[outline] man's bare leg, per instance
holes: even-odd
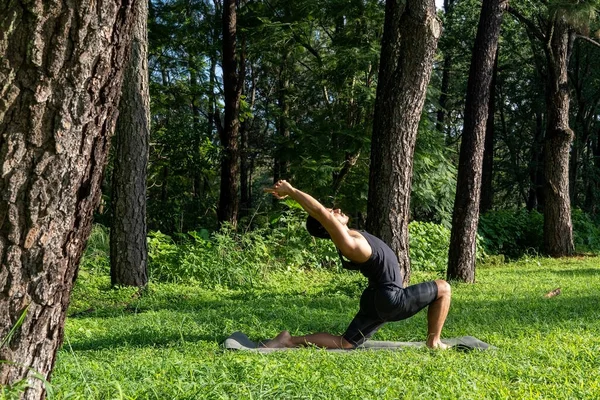
[[[314,345],[318,347],[333,349],[350,349],[354,347],[353,345],[341,336],[332,335],[328,333],[318,333],[302,336],[291,336],[288,331],[283,331],[270,341],[265,343],[263,347],[272,348],[297,347],[310,345]]]
[[[438,296],[436,300],[429,305],[427,319],[428,317],[428,333],[426,345],[431,348],[436,348],[445,349],[449,347],[441,341],[441,332],[449,310],[451,299],[451,287],[445,280],[435,280],[438,288]]]

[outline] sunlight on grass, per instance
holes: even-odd
[[[499,347],[494,351],[464,353],[455,351],[439,352],[422,349],[335,354],[313,348],[267,355],[224,351],[219,344],[233,331],[242,330],[255,339],[270,338],[284,328],[298,334],[324,330],[342,333],[357,309],[359,295],[365,283],[359,274],[321,271],[299,272],[281,272],[271,275],[257,287],[245,290],[207,289],[191,285],[152,284],[140,298],[134,289],[110,289],[108,277],[82,273],[75,290],[66,326],[66,341],[58,356],[53,382],[57,399],[200,399],[387,399],[410,398],[468,399],[499,398],[538,399],[597,398],[600,391],[600,300],[599,258],[557,260],[533,258],[514,263],[478,268],[476,285],[453,284],[453,303],[444,332],[445,337],[471,335]],[[373,338],[379,340],[424,340],[426,319],[424,311],[411,319],[386,325]],[[415,273],[412,283],[437,277],[432,274]],[[563,294],[545,299],[544,294],[559,286]]]

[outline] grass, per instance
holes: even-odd
[[[66,326],[65,342],[59,353],[52,381],[56,399],[485,399],[600,399],[600,258],[561,259],[557,260],[534,258],[508,264],[478,269],[476,285],[453,284],[453,305],[444,330],[445,337],[471,335],[497,346],[498,350],[483,352],[432,351],[425,349],[409,349],[398,352],[372,352],[330,353],[313,348],[270,354],[258,354],[223,351],[219,345],[232,331],[241,330],[256,339],[272,337],[284,328],[298,334],[324,330],[341,334],[356,311],[363,281],[359,274],[321,271],[274,273],[258,287],[246,290],[206,289],[193,285],[151,284],[141,297],[134,289],[110,289],[109,277],[82,271],[74,292]],[[411,319],[386,325],[373,338],[379,340],[424,340],[426,315],[422,312]],[[413,282],[436,278],[432,274],[415,273]],[[561,286],[562,295],[547,299],[543,294]]]

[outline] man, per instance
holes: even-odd
[[[302,336],[291,336],[288,331],[283,331],[272,340],[264,344],[267,347],[295,347],[313,344],[319,347],[330,348],[352,349],[371,337],[385,322],[402,320],[412,316],[422,309],[428,306],[428,330],[426,345],[431,348],[448,348],[441,341],[441,332],[450,307],[451,293],[450,285],[444,280],[431,281],[402,288],[402,276],[396,255],[384,242],[369,233],[350,229],[347,225],[349,218],[338,209],[326,208],[311,196],[295,188],[284,180],[280,180],[271,188],[264,189],[279,199],[290,197],[299,203],[308,214],[307,229],[313,236],[331,239],[337,248],[344,268],[359,271],[369,279],[369,285],[361,295],[359,311],[343,335],[338,336],[327,333],[318,333]]]

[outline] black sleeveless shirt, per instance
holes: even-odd
[[[367,241],[371,247],[372,253],[369,259],[363,263],[355,263],[346,259],[338,249],[343,268],[350,270],[359,270],[369,281],[369,287],[378,288],[388,287],[392,286],[402,288],[402,276],[396,255],[388,245],[380,239],[364,231],[358,231]]]

